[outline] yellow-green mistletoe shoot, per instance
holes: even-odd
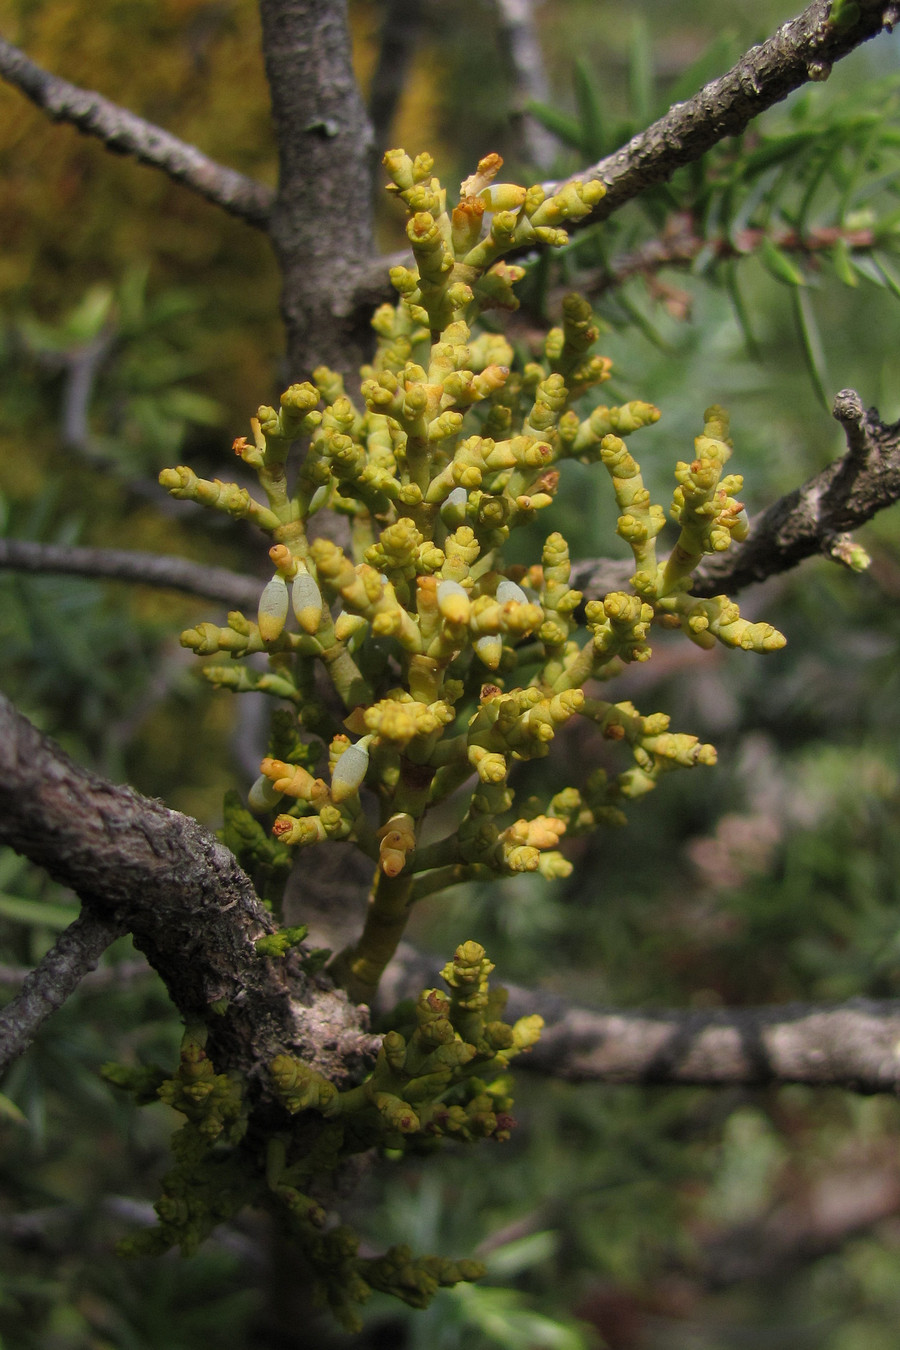
[[[729,598],[692,596],[692,572],[705,554],[720,552],[748,533],[739,477],[724,471],[731,452],[725,411],[709,407],[689,459],[676,464],[671,516],[679,527],[671,547],[657,554],[666,512],[652,501],[625,438],[659,421],[659,411],[647,401],[605,407],[597,393],[610,371],[588,303],[572,294],[539,349],[520,356],[497,329],[496,311],[513,310],[523,268],[503,261],[510,251],[566,243],[565,221],[585,217],[605,192],[599,182],[570,182],[556,194],[496,181],[502,160],[486,156],[450,205],[428,155],[386,154],[391,191],[406,207],[413,264],[390,274],[400,300],[374,313],[375,354],[353,390],[325,366],[283,393],[279,408],[261,407],[233,450],[258,477],[262,499],[235,483],[201,480],[186,466],[165,471],[160,481],[173,494],[252,521],[268,536],[272,569],[254,616],[232,612],[224,629],[207,622],[182,634],[182,643],[211,660],[203,674],[216,686],[266,692],[288,706],[273,718],[272,742],[246,806],[230,794],[223,836],[272,902],[297,850],[339,840],[370,858],[373,880],[364,931],[327,968],[354,1001],[370,1002],[415,904],[457,883],[538,871],[550,880],[569,874],[564,839],[623,820],[622,804],[647,792],[668,769],[715,763],[714,748],[669,727],[668,717],[602,698],[603,684],[629,663],[650,658],[652,627],[681,628],[692,642],[768,652],[785,644],[770,624],[747,622]],[[539,1036],[540,1018],[502,1023],[503,992],[487,989],[491,965],[479,944],[468,942],[443,972],[451,995],[426,989],[411,1013],[394,1020],[369,1079],[344,1091],[295,1059],[282,1055],[268,1068],[284,1111],[284,1126],[254,1145],[256,1174],[269,1202],[283,1205],[331,1304],[344,1319],[373,1286],[423,1304],[438,1286],[478,1274],[474,1263],[439,1262],[398,1248],[376,1261],[361,1261],[350,1230],[323,1228],[324,1211],[308,1191],[348,1153],[376,1144],[394,1149],[439,1138],[505,1137],[511,1124],[507,1062]],[[552,531],[531,566],[511,565],[503,555],[511,533],[552,506],[562,466],[569,458],[603,466],[619,507],[618,533],[635,555],[631,589],[587,601],[571,586],[568,542]],[[190,1245],[220,1217],[223,1171],[197,1211],[211,1138],[241,1146],[242,1105],[237,1085],[218,1078],[189,1034],[180,1070],[155,1086],[189,1118],[163,1209],[163,1239]],[[587,719],[624,752],[618,776],[603,772],[516,810],[516,765],[549,754],[556,732],[578,717]],[[258,943],[259,959],[278,959],[303,941],[304,929],[286,928]],[[344,546],[315,532],[316,516],[345,517]],[[442,838],[428,823],[440,804],[454,828]],[[236,1205],[247,1199],[246,1167],[232,1177]],[[269,669],[241,660],[263,652]]]
[[[690,461],[677,463],[671,513],[681,530],[667,557],[656,556],[665,511],[652,502],[624,438],[658,421],[659,411],[646,401],[608,408],[591,395],[609,375],[610,361],[594,352],[598,334],[587,302],[572,294],[533,360],[518,361],[504,336],[476,328],[482,312],[515,309],[514,284],[524,273],[502,256],[525,245],[562,245],[565,220],[583,218],[604,194],[599,182],[570,182],[557,195],[494,180],[502,162],[495,154],[483,159],[451,207],[428,155],[386,154],[391,190],[406,206],[414,266],[391,271],[400,302],[376,310],[376,355],[349,393],[339,375],[323,366],[281,395],[280,408],[262,407],[233,449],[257,473],[266,502],[232,483],[204,481],[185,466],[160,475],[169,492],[253,521],[270,537],[273,571],[253,618],[232,612],[224,629],[208,623],[182,634],[182,643],[215,660],[203,672],[212,683],[238,690],[258,689],[293,703],[304,736],[287,758],[266,757],[249,800],[254,812],[278,811],[272,828],[276,841],[295,849],[343,839],[371,857],[374,877],[366,926],[355,945],[336,956],[329,971],[358,1000],[370,1000],[416,902],[457,882],[537,870],[550,879],[569,873],[560,840],[621,818],[621,801],[642,795],[671,767],[714,763],[714,747],[669,730],[668,717],[599,698],[597,689],[626,663],[648,659],[652,626],[679,627],[696,643],[771,652],[785,641],[769,624],[747,622],[727,597],[693,598],[690,575],[702,557],[745,537],[748,519],[738,499],[741,477],[723,472],[732,450],[724,410],[708,408]],[[635,554],[632,589],[587,602],[569,586],[570,553],[563,535],[551,532],[532,567],[508,566],[503,551],[511,531],[552,505],[563,461],[572,458],[606,468],[620,509],[618,532]],[[613,780],[600,773],[518,816],[511,779],[517,762],[548,754],[556,732],[573,717],[587,718],[628,748],[633,762]],[[461,803],[458,827],[446,838],[419,843],[427,813],[453,793]],[[349,548],[314,535],[314,516],[328,507],[349,519]],[[268,673],[240,665],[240,657],[266,651]],[[294,445],[302,452],[293,487],[288,480],[288,455]],[[364,788],[378,798],[377,820],[364,807]],[[338,696],[330,700],[321,693],[320,671]]]

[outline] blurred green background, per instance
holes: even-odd
[[[519,1072],[513,1142],[372,1171],[349,1206],[373,1246],[404,1240],[451,1255],[479,1248],[490,1266],[486,1282],[441,1295],[425,1315],[374,1302],[363,1335],[344,1339],[312,1317],[292,1254],[252,1214],[189,1261],[121,1262],[114,1240],[148,1220],[175,1118],[162,1105],[136,1112],[97,1079],[105,1059],[175,1058],[179,1029],[160,986],[123,942],[6,1077],[0,1129],[0,1344],[6,1350],[297,1350],[307,1346],[538,1350],[723,1350],[742,1346],[874,1350],[896,1346],[900,1295],[900,1112],[894,1100],[806,1090],[704,1092],[563,1086]],[[415,941],[445,957],[465,937],[484,942],[501,975],[599,1004],[688,1007],[895,996],[900,975],[900,698],[900,532],[896,508],[861,533],[874,563],[859,577],[821,560],[741,598],[743,610],[784,630],[789,647],[768,659],[659,642],[654,661],[618,682],[615,693],[718,745],[719,767],[673,778],[631,810],[628,829],[573,844],[574,877],[552,888],[533,881],[454,891],[418,915]],[[284,370],[276,269],[264,238],[163,178],[40,116],[18,93],[0,86],[0,513],[8,537],[171,552],[263,575],[265,560],[248,531],[168,500],[154,484],[159,468],[182,461],[213,477],[251,413],[299,373]],[[802,481],[842,451],[841,433],[822,404],[850,385],[888,421],[900,417],[894,220],[899,200],[898,40],[882,37],[694,170],[581,238],[556,271],[534,268],[527,285],[533,312],[554,307],[560,283],[595,276],[686,212],[711,240],[746,229],[875,228],[881,247],[798,262],[802,287],[758,251],[731,263],[706,249],[688,269],[637,277],[596,299],[615,373],[603,399],[649,398],[664,418],[633,443],[648,481],[662,501],[711,401],[726,405],[751,512]],[[83,763],[218,826],[225,788],[248,783],[266,735],[255,706],[209,690],[176,639],[212,607],[171,593],[85,580],[0,573],[0,687]],[[253,0],[0,0],[0,31],[51,70],[115,99],[243,171],[273,184],[275,165]],[[605,154],[793,14],[781,4],[549,1],[537,9],[561,173]],[[504,55],[501,11],[487,0],[421,6],[417,48],[385,143],[432,150],[445,183],[462,177],[488,149],[525,174],[520,95]],[[33,964],[74,911],[71,897],[11,854],[0,856],[0,958],[8,967]],[[621,555],[608,481],[573,465],[553,510],[577,557]],[[376,70],[384,7],[350,6],[362,83]],[[568,766],[593,763],[597,745],[572,737],[562,749]],[[396,218],[382,210],[383,246],[397,246]]]

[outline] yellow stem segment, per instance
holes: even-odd
[[[329,973],[338,985],[344,988],[353,1002],[372,1003],[380,978],[392,958],[403,935],[410,913],[413,876],[404,872],[395,877],[389,877],[379,869],[372,888],[364,928],[357,942],[339,953],[329,966]]]

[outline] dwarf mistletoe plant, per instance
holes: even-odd
[[[622,804],[647,792],[671,768],[715,763],[715,749],[669,727],[669,718],[602,698],[598,687],[629,663],[649,659],[651,626],[681,628],[693,642],[767,652],[785,643],[769,624],[746,622],[728,597],[693,597],[690,575],[702,557],[746,536],[740,477],[723,472],[731,453],[726,413],[710,407],[690,460],[676,464],[672,515],[681,529],[665,557],[656,555],[666,513],[652,501],[624,438],[659,419],[659,410],[644,401],[611,408],[590,397],[610,371],[588,303],[573,294],[539,350],[522,359],[502,334],[476,326],[484,311],[514,309],[522,268],[502,260],[514,248],[565,243],[564,221],[585,217],[605,191],[599,182],[572,182],[557,194],[495,181],[502,160],[488,155],[450,208],[429,156],[394,150],[384,157],[393,192],[406,205],[414,265],[391,272],[400,300],[375,312],[376,351],[355,391],[325,366],[281,395],[280,408],[262,407],[233,449],[258,476],[265,502],[233,483],[200,479],[186,466],[164,471],[160,481],[171,493],[255,522],[269,538],[274,574],[262,592],[255,620],[232,612],[224,629],[207,622],[182,634],[182,643],[212,660],[203,673],[216,686],[266,692],[293,708],[273,720],[273,741],[246,806],[230,796],[224,836],[272,901],[295,852],[324,840],[346,841],[370,857],[374,878],[363,932],[329,964],[330,975],[357,1001],[370,1002],[416,902],[463,881],[538,871],[550,879],[571,871],[558,845],[563,837],[622,822]],[[398,1014],[367,1081],[344,1091],[295,1059],[283,1054],[269,1068],[285,1118],[249,1143],[239,1086],[216,1074],[195,1034],[189,1032],[179,1071],[149,1085],[188,1117],[160,1209],[160,1241],[191,1245],[236,1204],[263,1193],[285,1211],[335,1309],[345,1318],[372,1286],[423,1304],[437,1286],[477,1274],[474,1265],[413,1258],[401,1248],[376,1261],[360,1261],[350,1230],[323,1228],[324,1211],[309,1191],[349,1153],[376,1145],[393,1149],[449,1138],[504,1137],[510,1128],[507,1061],[537,1039],[540,1018],[502,1023],[503,994],[488,991],[484,949],[468,941],[443,973],[451,995],[425,990],[412,1012]],[[570,551],[561,533],[548,534],[539,563],[514,567],[503,559],[509,533],[551,505],[564,459],[599,462],[609,474],[620,513],[617,530],[635,554],[631,590],[588,601],[570,586]],[[580,716],[629,749],[632,762],[613,778],[598,768],[586,781],[514,811],[516,763],[547,755],[556,733]],[[349,521],[349,547],[314,534],[315,515],[326,508]],[[277,958],[303,940],[303,929],[284,929],[259,943],[260,958]],[[429,813],[452,798],[455,825],[444,837],[429,836]],[[257,1185],[233,1160],[250,1149]],[[291,480],[288,456],[296,443],[305,451]],[[264,652],[268,670],[242,659]]]
[[[282,394],[280,409],[263,407],[233,449],[258,475],[266,505],[235,484],[201,480],[185,466],[160,475],[169,492],[253,521],[271,537],[274,575],[262,592],[256,621],[232,612],[224,629],[207,622],[181,636],[199,655],[226,656],[203,670],[212,683],[237,690],[259,689],[294,704],[305,737],[285,759],[266,757],[248,803],[260,815],[281,805],[272,833],[287,848],[309,847],[324,839],[351,841],[373,860],[374,879],[368,917],[359,941],[335,958],[329,970],[355,999],[370,1000],[416,901],[464,880],[536,870],[551,878],[571,870],[557,846],[563,836],[621,820],[620,802],[644,794],[669,767],[714,763],[714,748],[668,728],[668,718],[600,699],[592,685],[649,656],[650,625],[681,627],[693,641],[769,652],[785,642],[769,624],[749,624],[725,596],[699,600],[691,596],[691,573],[702,557],[746,536],[747,516],[735,497],[742,479],[722,472],[731,452],[725,412],[709,408],[691,462],[678,463],[672,513],[682,528],[667,558],[658,561],[655,542],[665,522],[622,438],[658,420],[659,411],[644,401],[578,413],[572,405],[609,377],[610,361],[592,352],[599,334],[586,301],[571,295],[536,359],[519,362],[503,335],[473,330],[483,311],[516,308],[513,285],[524,273],[501,258],[524,244],[562,245],[565,219],[581,219],[604,194],[599,182],[572,183],[555,196],[494,180],[502,160],[486,156],[451,209],[428,156],[395,150],[385,156],[392,191],[405,203],[415,267],[392,270],[400,303],[380,307],[373,319],[378,348],[357,393],[348,394],[339,375],[323,367]],[[509,532],[552,504],[562,460],[603,463],[621,509],[617,531],[635,553],[634,589],[589,602],[569,586],[569,550],[559,532],[548,535],[540,562],[528,568],[503,563]],[[577,715],[628,744],[635,762],[612,781],[602,771],[515,819],[510,775],[517,761],[546,755],[557,731]],[[456,829],[444,838],[421,843],[428,812],[453,794],[466,804]],[[350,518],[351,551],[309,532],[315,512],[328,507]],[[298,440],[307,447],[292,490],[287,477],[288,453]],[[268,672],[240,664],[240,657],[267,652]],[[315,668],[326,673],[338,700],[322,698]],[[377,822],[363,808],[364,786],[378,798]],[[327,751],[328,777],[313,774]]]

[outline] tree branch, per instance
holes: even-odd
[[[379,37],[379,51],[369,99],[369,115],[373,128],[374,144],[379,152],[388,145],[388,139],[397,109],[405,89],[409,72],[421,32],[423,15],[423,0],[386,0]]]
[[[247,607],[255,611],[263,583],[222,568],[204,566],[184,558],[139,551],[63,546],[20,540],[0,539],[0,567],[32,573],[70,574],[136,583],[159,588],[176,590],[221,602],[233,607]]]
[[[534,0],[495,0],[507,62],[512,72],[518,129],[524,158],[539,171],[551,170],[559,152],[557,140],[527,108],[528,103],[549,103],[550,95],[542,54],[536,30],[534,14]]]
[[[254,940],[273,929],[273,922],[231,853],[195,821],[77,766],[49,738],[42,735],[0,694],[0,839],[77,892],[89,914],[130,933],[161,977],[185,1021],[207,1025],[210,1051],[217,1068],[241,1071],[258,1092],[266,1092],[265,1064],[288,1047],[338,1082],[358,1068],[372,1041],[363,1032],[359,1013],[342,995],[307,977],[293,960],[274,962],[257,956]]]
[[[883,424],[876,409],[864,410],[860,397],[854,390],[843,390],[834,398],[833,415],[843,426],[848,446],[846,453],[803,485],[778,500],[752,520],[747,542],[722,554],[705,558],[696,571],[692,593],[702,598],[720,593],[734,594],[744,588],[795,567],[806,558],[820,554],[842,561],[842,538],[900,499],[900,423]],[[572,585],[594,597],[627,587],[635,566],[629,561],[601,559],[576,562],[572,570]]]
[[[801,233],[790,228],[771,232],[761,229],[743,229],[730,236],[722,235],[703,238],[696,230],[694,221],[688,213],[680,213],[670,217],[660,234],[637,248],[610,261],[607,267],[580,274],[577,279],[578,292],[594,298],[616,288],[635,276],[649,277],[667,267],[688,267],[703,251],[710,250],[715,257],[724,260],[749,257],[768,239],[782,251],[795,254],[804,259],[811,259],[818,253],[830,251],[840,240],[855,252],[866,252],[876,247],[876,232],[870,228],[849,230],[838,227],[816,227]],[[560,299],[565,292],[560,288]]]
[[[54,120],[69,122],[85,134],[96,136],[113,152],[134,156],[141,162],[161,170],[177,182],[197,192],[206,199],[257,228],[267,229],[274,196],[271,189],[212,160],[196,148],[92,91],[83,89],[42,69],[16,47],[0,38],[0,75],[19,89]]]
[[[279,185],[270,231],[283,279],[282,312],[287,331],[289,378],[304,379],[321,362],[347,375],[354,375],[368,353],[370,341],[369,313],[356,305],[354,291],[357,274],[376,253],[372,210],[373,134],[354,75],[345,0],[260,0],[264,54],[279,152]]]
[[[839,30],[829,26],[830,0],[816,0],[794,20],[784,25],[763,44],[751,48],[727,74],[709,83],[687,102],[676,104],[661,118],[614,153],[572,174],[569,179],[599,179],[607,188],[606,196],[582,222],[569,223],[569,231],[585,228],[606,219],[647,188],[670,178],[677,169],[698,159],[721,140],[740,134],[755,117],[809,81],[824,79],[835,62],[900,21],[900,5],[893,0],[859,0],[857,19]],[[387,277],[390,266],[409,263],[408,253],[371,260],[358,276],[358,303],[394,298]],[[563,182],[553,180],[543,185],[546,192],[558,191]]]
[[[896,1092],[900,1087],[900,1000],[876,1001],[861,999],[830,1007],[796,1003],[782,1006],[702,1010],[658,1010],[591,1009],[573,1006],[563,996],[508,985],[509,1001],[504,1016],[510,1020],[538,1012],[546,1024],[538,1044],[515,1065],[573,1082],[635,1083],[661,1085],[752,1086],[789,1083],[839,1087],[861,1093]],[[378,991],[380,1004],[386,1007],[437,982],[437,962],[402,943]]]
[[[794,1004],[784,1006],[704,1011],[627,1012],[548,1007],[547,1025],[538,1045],[523,1065],[567,1080],[655,1084],[733,1085],[750,1086],[784,1083],[839,1087],[862,1093],[895,1092],[900,1088],[900,1002],[857,1001],[834,1007]],[[535,1010],[533,997],[512,999],[512,1012]]]
[[[615,152],[570,177],[601,180],[608,193],[583,224],[589,225],[605,219],[650,186],[668,180],[678,168],[697,160],[722,139],[740,134],[758,115],[807,82],[825,79],[834,63],[900,20],[900,5],[891,0],[860,0],[843,11],[857,10],[856,18],[842,26],[829,24],[831,0],[815,0],[797,18],[785,24],[762,44],[751,48],[729,72],[708,84],[687,102],[676,104],[660,119]],[[558,191],[560,183],[547,183],[544,190]]]
[[[83,912],[61,935],[36,968],[28,973],[23,982],[20,993],[0,1011],[0,1073],[31,1044],[44,1021],[66,1001],[86,974],[93,970],[102,954],[124,931],[119,923],[104,919],[91,912]]]
[[[98,992],[118,987],[126,987],[145,977],[156,978],[145,960],[138,958],[133,960],[119,962],[88,971],[80,981],[79,989]],[[27,967],[0,965],[0,988],[21,988],[26,982],[33,972]]]
[[[776,502],[752,521],[749,539],[734,553],[706,559],[701,565],[693,592],[700,596],[735,591],[792,568],[806,558],[820,553],[839,558],[840,535],[852,532],[900,499],[900,423],[882,424],[876,409],[864,410],[860,397],[854,390],[843,390],[834,398],[833,415],[843,426],[848,448],[845,454],[803,485]]]

